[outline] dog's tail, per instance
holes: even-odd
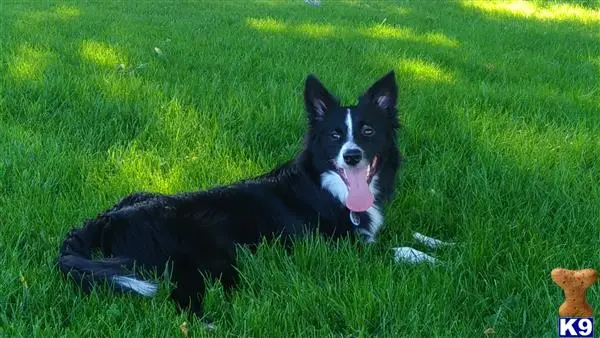
[[[118,292],[132,292],[146,296],[153,296],[158,289],[156,284],[136,278],[131,271],[135,262],[129,258],[117,257],[92,260],[92,250],[100,246],[103,230],[110,218],[101,216],[94,220],[88,221],[83,228],[71,230],[62,244],[57,264],[62,273],[71,278],[86,293],[90,293],[94,285],[105,283]]]

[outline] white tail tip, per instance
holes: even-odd
[[[111,278],[113,282],[123,287],[131,290],[141,295],[151,297],[157,292],[158,288],[156,284],[151,282],[136,279],[131,277],[121,276],[115,276]]]

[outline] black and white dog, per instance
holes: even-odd
[[[297,157],[264,175],[227,186],[176,195],[138,193],[128,196],[94,219],[86,222],[82,228],[72,230],[62,244],[58,261],[59,269],[74,280],[87,293],[98,283],[106,283],[116,290],[150,296],[157,291],[156,284],[142,279],[135,271],[150,269],[161,272],[169,265],[172,281],[176,284],[171,296],[180,309],[201,315],[206,278],[218,278],[227,290],[236,284],[236,245],[257,245],[264,237],[289,239],[316,231],[329,238],[358,235],[365,242],[373,242],[383,223],[382,204],[392,196],[400,158],[396,138],[398,123],[396,104],[397,90],[394,72],[390,72],[375,83],[361,96],[356,106],[344,106],[311,74],[305,81],[305,106],[309,122],[304,147]],[[92,250],[100,250],[105,258],[92,259]]]

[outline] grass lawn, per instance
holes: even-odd
[[[399,107],[403,126],[399,139],[406,161],[399,177],[397,198],[386,209],[386,224],[376,245],[366,248],[347,242],[331,244],[315,236],[300,242],[291,256],[276,245],[264,245],[254,257],[243,253],[240,266],[244,281],[230,303],[217,285],[209,289],[206,310],[219,329],[208,334],[198,320],[190,323],[190,335],[276,337],[309,336],[445,336],[460,337],[483,336],[484,330],[498,337],[556,336],[557,309],[563,300],[562,292],[549,278],[553,267],[600,269],[600,3],[388,1],[323,1],[319,8],[300,1],[267,2],[49,1],[1,1],[0,11],[0,336],[62,336],[177,337],[186,316],[177,314],[165,280],[157,298],[116,296],[103,288],[86,297],[61,277],[54,265],[59,246],[67,231],[133,191],[143,190],[173,193],[223,184],[263,172],[297,153],[305,127],[302,94],[303,79],[312,71],[347,104],[385,72],[396,69],[400,90]],[[411,235],[415,231],[459,244],[430,253],[447,263],[441,266],[394,264],[390,247],[415,245]],[[600,309],[599,281],[588,292],[588,302]]]

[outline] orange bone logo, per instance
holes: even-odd
[[[592,317],[592,308],[586,301],[586,289],[590,287],[597,279],[597,271],[593,269],[575,270],[569,270],[560,268],[552,269],[551,276],[552,280],[564,290],[565,300],[559,309],[559,317]]]

